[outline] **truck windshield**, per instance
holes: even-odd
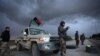
[[[49,34],[49,33],[43,30],[32,28],[30,28],[30,34],[32,35],[43,34]]]

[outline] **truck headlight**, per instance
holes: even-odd
[[[45,42],[49,42],[50,38],[48,37],[44,37],[42,38],[39,39]]]

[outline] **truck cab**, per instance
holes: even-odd
[[[59,51],[59,46],[60,48],[59,43],[59,38],[57,37],[52,36],[51,34],[44,30],[31,27],[27,27],[29,28],[26,28],[22,30],[22,34],[16,42],[17,42],[17,50],[22,50],[20,49],[24,48],[28,49],[32,51],[32,55],[35,56],[39,55],[40,56],[38,53],[42,54],[41,53],[41,51],[44,52],[51,52],[58,53]]]

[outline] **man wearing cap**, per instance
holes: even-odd
[[[1,51],[1,56],[5,56],[6,53],[9,52],[9,47],[10,35],[10,28],[9,27],[5,27],[5,30],[2,32],[1,37],[2,41],[1,48],[2,48]],[[8,55],[8,54],[7,53],[7,55]]]
[[[66,54],[66,44],[65,37],[68,35],[66,33],[69,28],[68,26],[65,28],[64,29],[65,23],[64,21],[61,21],[59,26],[58,29],[58,33],[60,40],[60,46],[61,56],[65,56]]]

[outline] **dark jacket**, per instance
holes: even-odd
[[[79,40],[79,36],[78,33],[75,33],[75,40]]]
[[[69,28],[65,28],[61,26],[59,26],[58,29],[58,34],[60,38],[65,38],[67,36],[66,32],[68,29]]]
[[[6,30],[3,32],[2,31],[1,37],[3,42],[9,42],[10,38],[10,32]]]
[[[80,40],[85,40],[85,35],[83,33],[80,37]]]

